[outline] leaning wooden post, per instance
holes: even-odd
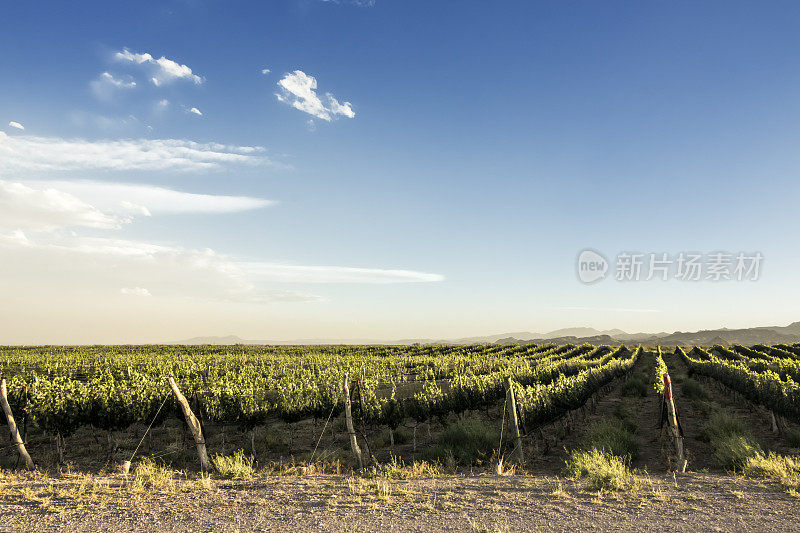
[[[671,380],[668,373],[663,373],[664,387],[664,402],[667,407],[667,411],[668,423],[670,427],[676,452],[679,472],[684,473],[686,468],[686,462],[683,444],[683,437],[681,436],[677,420],[677,416],[672,393]]]
[[[196,445],[198,455],[201,465],[202,471],[212,471],[212,466],[208,457],[204,440],[200,424],[198,420],[193,413],[187,400],[177,387],[174,379],[170,377],[168,381],[171,389],[173,393],[180,405],[184,414],[187,424],[192,432]]]
[[[506,380],[506,388],[509,407],[509,424],[513,435],[515,439],[515,449],[519,463],[524,463],[524,456],[522,444],[522,440],[519,429],[518,419],[513,385],[510,376]]]
[[[6,380],[2,379],[0,383],[0,401],[6,417],[12,443],[16,446],[19,456],[25,462],[25,466],[28,470],[32,470],[36,467],[27,451],[24,443],[20,435],[9,403],[7,397],[7,389]]]
[[[349,392],[348,373],[344,373],[343,379],[342,390],[345,410],[346,428],[348,432],[352,451],[357,460],[360,469],[363,469],[363,460],[362,453],[357,441],[357,438],[352,419],[350,394]]]

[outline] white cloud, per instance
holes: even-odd
[[[309,119],[306,123],[307,129],[312,132],[315,131],[316,131],[316,124],[314,120],[313,119]]]
[[[156,105],[158,109],[164,109],[168,107],[170,103],[169,100],[165,99],[163,99],[158,102],[157,103]]]
[[[118,78],[108,72],[103,72],[98,78],[90,83],[91,88],[96,97],[102,100],[109,100],[113,97],[117,90],[124,90],[136,87],[136,82],[129,76],[122,78]]]
[[[121,200],[117,203],[117,207],[126,213],[148,217],[152,217],[152,212],[146,206],[142,205],[136,204],[127,200]]]
[[[229,196],[189,193],[151,185],[93,181],[84,180],[72,181],[54,180],[52,181],[31,181],[25,182],[32,187],[56,189],[74,196],[106,212],[147,216],[165,214],[189,214],[193,213],[212,214],[232,213],[263,208],[274,205],[275,201],[246,196]]]
[[[271,70],[267,68],[265,68],[261,70],[262,75],[267,75],[271,73]]]
[[[17,229],[7,233],[0,233],[0,246],[11,246],[20,247],[33,246],[33,243],[30,241],[22,230]]]
[[[193,107],[188,110],[189,113],[195,114],[199,116],[203,116],[203,114],[198,108],[194,107]]]
[[[115,53],[114,58],[120,61],[127,61],[139,65],[144,65],[149,67],[151,74],[151,81],[155,86],[160,86],[178,79],[184,79],[189,80],[196,84],[200,84],[204,81],[203,78],[193,73],[192,69],[186,65],[178,63],[163,56],[156,60],[150,53],[133,53],[126,48]]]
[[[199,250],[123,239],[93,238],[54,233],[34,242],[18,234],[4,235],[0,233],[3,260],[0,264],[0,278],[18,280],[20,285],[34,284],[39,288],[51,288],[55,291],[106,292],[121,287],[145,287],[162,297],[192,298],[257,304],[276,301],[319,301],[324,297],[308,292],[278,288],[275,284],[294,283],[372,283],[429,282],[444,279],[439,275],[403,270],[366,269],[328,266],[312,267],[263,263],[243,263],[209,249]],[[57,273],[52,269],[52,265],[58,265]]]
[[[269,263],[241,263],[241,268],[253,276],[270,280],[291,283],[363,283],[376,284],[418,282],[435,282],[444,280],[443,275],[407,270],[342,267],[336,266],[304,266]]]
[[[272,163],[262,155],[264,148],[256,146],[235,146],[216,143],[204,143],[175,139],[135,139],[111,141],[107,140],[91,141],[79,139],[65,139],[56,137],[12,136],[0,134],[0,171],[68,171],[72,170],[157,171],[194,171],[218,169],[226,165],[239,164],[255,165]]]
[[[320,0],[325,3],[340,4],[346,4],[353,5],[359,7],[374,7],[376,0]]]
[[[0,181],[0,230],[11,231],[50,231],[62,228],[78,226],[107,229],[119,228],[121,222],[118,218],[104,213],[93,206],[68,193],[51,188],[35,189],[23,184]]]
[[[326,93],[322,99],[316,92],[317,86],[317,80],[301,71],[297,70],[292,73],[288,73],[277,83],[281,90],[281,94],[275,94],[279,101],[286,103],[299,110],[324,120],[329,121],[338,116],[343,116],[349,118],[354,118],[355,114],[349,102],[340,103],[332,94]]]
[[[557,310],[582,311],[589,311],[594,313],[601,312],[614,312],[637,313],[657,313],[661,310],[644,308],[627,308],[605,307],[595,307],[573,306],[563,306],[561,307],[557,307],[551,308]]]
[[[132,88],[136,86],[136,82],[134,81],[128,75],[127,79],[120,79],[116,78],[108,72],[105,72],[100,75],[100,80],[119,88]]]
[[[0,280],[14,280],[14,287],[34,287],[49,294],[72,295],[95,293],[101,296],[122,287],[131,294],[140,294],[142,286],[163,298],[184,298],[257,304],[279,301],[320,301],[322,296],[275,286],[282,284],[435,282],[444,279],[440,275],[407,270],[319,266],[288,265],[266,262],[245,262],[209,249],[192,249],[174,245],[117,238],[83,236],[67,229],[85,227],[103,230],[119,230],[123,222],[132,221],[123,217],[124,213],[149,214],[151,208],[154,213],[227,212],[260,206],[261,200],[244,197],[221,197],[188,194],[152,186],[125,184],[102,184],[95,182],[52,182],[47,186],[0,182]],[[84,201],[81,196],[98,200],[97,206]],[[70,193],[58,188],[72,188]]]
[[[4,239],[0,238],[3,260],[0,264],[0,278],[14,280],[20,287],[31,286],[57,294],[96,294],[100,297],[122,287],[144,287],[163,298],[183,298],[250,303],[261,303],[272,299],[272,288],[251,283],[232,260],[211,250],[197,250],[123,239],[93,238],[52,233],[43,235],[35,241],[20,242],[19,235]],[[317,296],[297,292],[294,298],[299,301],[319,299]],[[283,301],[291,299],[287,291],[280,291],[277,298]]]
[[[23,125],[18,122],[12,121],[11,120],[8,125],[13,128],[21,130],[23,130],[25,129]]]
[[[124,288],[120,289],[120,292],[125,295],[137,296],[144,297],[148,297],[153,296],[148,289],[139,287],[133,287],[131,288]]]

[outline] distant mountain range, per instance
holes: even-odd
[[[172,344],[198,345],[202,344],[217,345],[232,345],[236,344],[261,345],[383,344],[388,345],[427,344],[475,344],[486,343],[509,344],[523,344],[549,342],[558,344],[583,343],[616,345],[625,344],[644,344],[668,346],[701,346],[741,344],[746,345],[761,344],[800,343],[800,321],[784,326],[757,327],[742,329],[729,329],[705,330],[694,332],[629,333],[616,329],[602,331],[587,327],[566,328],[544,333],[517,332],[453,339],[403,339],[390,341],[373,339],[298,339],[287,341],[263,340],[246,340],[236,336],[206,337],[196,337]]]

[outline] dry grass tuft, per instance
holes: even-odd
[[[576,451],[572,453],[567,462],[567,474],[573,478],[586,480],[594,490],[627,491],[636,488],[636,479],[624,461],[618,457],[603,451],[593,449],[589,451]]]
[[[170,492],[175,490],[175,474],[172,469],[156,463],[149,458],[145,458],[136,466],[130,487],[134,490],[143,492],[148,491],[157,491]]]
[[[232,455],[226,456],[218,455],[213,458],[212,462],[217,473],[222,477],[227,479],[248,480],[253,477],[255,470],[253,464],[254,461],[252,456],[245,456],[242,450],[238,450]]]

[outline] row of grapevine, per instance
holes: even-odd
[[[736,345],[731,351],[721,346],[716,346],[712,349],[719,353],[724,357],[734,357],[747,363],[750,368],[756,371],[772,370],[779,374],[784,378],[789,375],[796,381],[800,381],[800,360],[795,355],[788,351],[778,348],[761,345],[756,345],[750,348],[742,346]]]
[[[420,347],[157,347],[66,348],[58,347],[5,349],[0,355],[0,365],[9,384],[9,398],[15,411],[23,412],[47,433],[67,436],[85,424],[108,430],[123,429],[136,422],[148,422],[159,412],[159,419],[178,415],[178,409],[166,385],[166,379],[175,375],[182,391],[196,400],[205,420],[250,428],[277,417],[289,422],[312,417],[322,418],[341,411],[341,376],[347,372],[357,380],[354,392],[356,414],[363,422],[395,426],[408,416],[420,421],[493,405],[504,396],[503,380],[510,376],[523,386],[544,386],[577,377],[593,369],[608,368],[625,350],[612,351],[610,347],[540,345],[536,346],[474,346]]]
[[[752,360],[744,360],[727,357],[721,357],[717,354],[731,355],[729,351],[722,351],[716,348],[711,352],[696,347],[688,354],[681,348],[676,348],[676,355],[682,358],[692,372],[717,380],[756,403],[768,408],[777,414],[781,414],[795,420],[800,420],[800,385],[789,376],[783,377],[769,368],[760,371],[751,368]]]
[[[663,395],[664,391],[664,380],[663,376],[668,373],[668,369],[663,358],[661,347],[658,347],[656,352],[655,363],[652,379],[653,388],[659,395]]]
[[[630,371],[643,352],[641,347],[631,353],[623,347],[602,364],[587,368],[574,375],[562,375],[548,384],[538,383],[527,386],[515,383],[515,393],[523,425],[532,428],[556,420],[568,411],[581,407],[595,392],[608,383]]]

